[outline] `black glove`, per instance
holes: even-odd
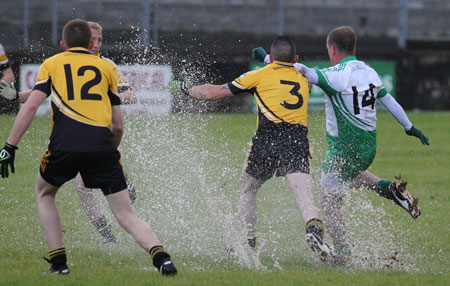
[[[8,172],[8,165],[12,166],[11,167],[11,171],[13,174],[15,170],[14,167],[15,150],[19,148],[15,146],[8,143],[6,143],[4,147],[0,150],[0,157],[1,173],[1,177],[3,178],[8,177],[9,173]]]
[[[407,135],[414,136],[420,139],[423,145],[430,145],[428,137],[425,136],[421,130],[416,128],[413,125],[410,130],[405,130],[405,132]]]
[[[256,60],[264,63],[264,60],[267,55],[266,51],[261,47],[257,47],[252,50],[252,57]]]

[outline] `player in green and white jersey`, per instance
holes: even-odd
[[[380,101],[405,129],[406,134],[418,137],[424,145],[429,145],[429,140],[421,131],[413,126],[403,109],[389,93],[384,86],[377,73],[370,67],[355,57],[356,41],[356,35],[352,27],[344,26],[332,30],[327,37],[327,48],[330,59],[333,66],[325,69],[312,69],[298,63],[294,65],[308,79],[309,83],[317,85],[322,88],[325,93],[325,105],[328,148],[322,167],[321,185],[323,189],[321,207],[328,231],[333,240],[335,252],[349,254],[350,250],[345,233],[345,223],[341,211],[346,190],[350,187],[374,189],[378,194],[393,201],[408,211],[413,218],[417,219],[421,213],[417,201],[406,189],[406,183],[397,178],[393,182],[379,178],[367,170],[375,158],[377,144],[376,137],[376,111],[375,106],[376,100]],[[255,59],[261,59],[266,56],[263,48],[257,48],[253,52]]]

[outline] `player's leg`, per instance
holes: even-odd
[[[421,211],[418,204],[418,199],[414,198],[406,189],[406,182],[402,181],[400,177],[396,177],[396,179],[392,182],[378,177],[367,170],[360,173],[352,182],[352,188],[365,188],[374,190],[381,196],[388,199],[394,201],[398,205],[407,211],[415,220],[421,215]]]
[[[55,196],[59,188],[48,183],[38,174],[36,186],[35,190],[37,203],[38,213],[46,241],[50,250],[49,253],[49,260],[47,260],[51,265],[51,266],[47,273],[65,274],[69,274],[69,270],[67,266],[67,258],[63,244],[62,237],[62,227],[58,211],[55,202]]]
[[[313,180],[311,174],[297,172],[297,173],[286,174],[286,181],[294,196],[297,206],[301,213],[304,223],[306,223],[312,219],[318,219],[319,215],[319,209],[315,203],[313,187]]]
[[[298,208],[302,215],[303,220],[305,224],[306,234],[306,241],[312,250],[318,254],[322,261],[327,261],[331,256],[331,251],[327,244],[325,244],[323,240],[324,236],[324,228],[323,223],[319,218],[319,209],[315,203],[313,187],[313,180],[311,175],[306,173],[297,172],[295,173],[287,174],[285,178],[287,183],[293,194]]]
[[[349,186],[341,181],[338,173],[332,173],[328,174],[322,171],[321,180],[321,202],[320,206],[327,230],[328,233],[332,239],[333,245],[334,263],[341,264],[345,264],[351,253],[351,248],[346,235],[346,223],[342,211],[347,190]]]
[[[128,232],[129,232],[140,246],[151,255],[155,267],[159,270],[162,275],[175,275],[177,271],[169,255],[160,244],[158,239],[148,223],[137,217],[135,212],[131,205],[125,179],[120,161],[120,154],[117,150],[110,152],[94,153],[86,155],[86,162],[80,172],[86,187],[97,188],[101,188],[109,204],[111,210],[118,223]]]
[[[254,177],[249,174],[244,170],[242,173],[240,181],[240,195],[238,205],[238,212],[244,226],[247,232],[248,245],[254,248],[256,244],[256,232],[257,214],[257,210],[256,193],[265,181],[258,179]]]
[[[129,195],[129,198],[132,205],[135,203],[137,196],[137,192],[135,186],[131,181],[129,177],[127,171],[126,173],[124,169],[124,174],[126,182]]]
[[[152,257],[154,266],[164,275],[175,275],[177,271],[173,263],[170,258],[170,256],[161,245],[156,235],[152,230],[149,224],[138,217],[130,204],[128,191],[126,188],[125,190],[110,194],[106,196],[112,212],[120,225],[122,227],[128,232],[129,232],[139,245],[145,250],[149,252]]]
[[[81,205],[83,210],[99,233],[103,236],[104,242],[111,243],[115,243],[117,240],[112,232],[111,225],[107,221],[102,209],[101,208],[93,194],[92,189],[86,188],[80,174],[77,174],[74,180],[76,190],[80,200]]]

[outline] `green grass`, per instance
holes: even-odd
[[[138,189],[138,200],[135,206],[138,215],[150,223],[162,242],[172,255],[180,271],[178,277],[162,278],[154,271],[149,258],[114,221],[113,227],[120,241],[116,246],[105,245],[82,211],[72,181],[63,186],[56,197],[65,232],[64,239],[69,258],[70,276],[66,277],[39,275],[49,267],[42,258],[48,251],[40,226],[33,191],[40,158],[46,150],[50,120],[46,117],[37,118],[20,143],[16,156],[16,173],[6,180],[0,180],[0,285],[170,285],[448,285],[450,264],[449,186],[450,152],[449,112],[409,113],[411,121],[430,138],[431,146],[422,146],[418,139],[406,136],[397,122],[389,114],[380,112],[378,124],[378,145],[377,158],[369,170],[381,177],[389,179],[400,173],[408,180],[408,186],[412,193],[420,198],[423,215],[416,222],[404,211],[373,193],[365,190],[352,191],[346,210],[356,255],[350,269],[330,268],[319,263],[303,241],[304,228],[290,192],[281,178],[273,178],[263,186],[258,195],[259,214],[258,241],[262,244],[261,259],[264,269],[254,270],[240,264],[238,259],[226,255],[225,246],[237,238],[232,232],[235,225],[240,173],[249,142],[256,127],[255,116],[250,114],[145,116],[137,117],[126,117],[126,129],[121,148],[125,167]],[[320,175],[320,163],[326,149],[324,130],[324,113],[314,112],[310,115],[310,138],[314,154],[312,163],[316,182]],[[6,140],[15,117],[2,115],[0,119],[0,140]],[[95,192],[106,212],[109,221],[113,220],[100,191]]]

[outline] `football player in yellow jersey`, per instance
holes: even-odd
[[[15,77],[6,54],[4,47],[0,43],[0,94],[5,89],[6,93],[4,96],[0,96],[0,114],[7,114],[16,113],[19,108],[18,95],[14,88]],[[8,92],[9,87],[14,91]]]
[[[272,63],[259,70],[246,73],[228,84],[218,85],[209,84],[188,88],[185,82],[172,82],[168,88],[180,90],[195,98],[203,100],[214,100],[230,97],[245,92],[253,93],[258,109],[258,128],[252,140],[252,145],[241,176],[239,206],[239,213],[247,230],[248,236],[248,245],[253,249],[256,244],[256,231],[257,213],[256,194],[262,184],[273,176],[284,176],[289,187],[292,191],[306,227],[306,238],[307,242],[313,250],[319,253],[322,260],[327,260],[331,254],[327,245],[323,243],[323,225],[319,217],[319,210],[314,201],[313,182],[310,172],[310,158],[307,121],[307,108],[309,96],[308,82],[292,65],[297,61],[296,48],[292,40],[286,36],[280,36],[275,39],[271,46]]]
[[[101,188],[118,223],[133,236],[140,246],[150,253],[154,264],[162,275],[174,275],[177,271],[173,263],[149,225],[138,217],[131,206],[118,150],[123,132],[123,123],[115,76],[111,67],[98,57],[89,53],[88,48],[92,45],[90,28],[85,20],[76,19],[68,22],[63,29],[61,46],[64,51],[44,61],[40,68],[35,86],[28,100],[20,110],[6,144],[0,151],[1,178],[8,177],[9,167],[14,173],[14,158],[18,143],[30,125],[39,106],[47,96],[51,95],[52,107],[52,120],[50,140],[48,150],[41,160],[36,186],[36,194],[38,211],[45,238],[50,249],[48,262],[52,265],[47,273],[69,274],[66,252],[62,240],[62,228],[55,202],[55,196],[60,186],[72,179],[80,172],[87,187]]]
[[[14,74],[11,68],[5,51],[2,45],[0,44],[0,102],[0,113],[16,113],[20,107],[19,103],[26,101],[31,93],[31,90],[20,92],[16,91],[14,84],[15,78]]]
[[[74,180],[76,189],[80,200],[81,205],[85,213],[89,218],[94,226],[103,237],[105,243],[114,243],[117,241],[115,236],[112,231],[111,225],[108,223],[101,207],[93,194],[92,189],[85,187],[80,175],[77,175]],[[8,107],[8,111],[13,113],[17,112],[19,106],[17,100],[18,97],[19,102],[25,102],[30,95],[32,90],[17,92],[12,84],[2,82],[0,85],[0,95],[6,99],[0,98],[0,111],[3,107]],[[122,104],[131,104],[137,102],[136,96],[129,85],[126,80],[121,74],[114,62],[107,58],[101,57],[113,70],[118,86],[119,94]],[[102,34],[102,28],[97,22],[88,22],[91,29],[93,45],[88,51],[99,57],[103,39]],[[134,185],[129,179],[126,173],[125,174],[131,202],[133,204],[136,198],[136,190]],[[7,67],[7,62],[6,54],[2,55],[0,50],[0,63],[5,62],[0,68],[4,66]],[[12,78],[11,82],[15,80],[10,67],[7,76],[8,79]],[[15,108],[10,108],[13,103]],[[5,104],[1,103],[5,100]]]

